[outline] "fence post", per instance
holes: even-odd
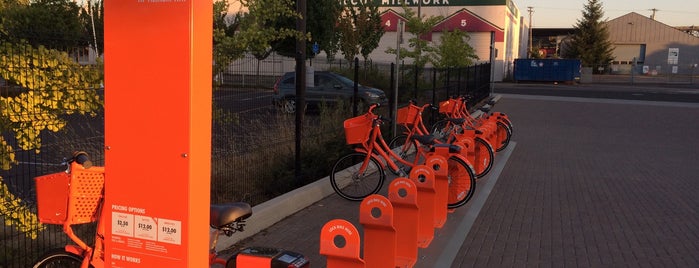
[[[395,63],[391,63],[391,68],[390,87],[391,91],[390,96],[391,109],[389,109],[389,116],[392,120],[391,125],[391,134],[394,138],[397,134],[397,122],[395,117],[397,109],[397,102],[398,86],[397,77],[396,67]]]
[[[359,66],[359,61],[358,57],[355,57],[354,62],[354,91],[352,104],[353,106],[352,110],[353,112],[353,117],[356,117],[358,113],[357,109],[358,103],[358,95],[359,75],[359,69],[358,64]]]

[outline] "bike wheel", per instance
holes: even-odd
[[[418,152],[418,148],[416,142],[412,141],[408,142],[408,135],[402,134],[393,138],[389,143],[389,147],[393,149],[394,148],[400,147],[400,149],[397,153],[399,157],[406,160],[413,156]],[[395,163],[400,167],[405,169],[405,165],[399,162]]]
[[[372,157],[368,159],[367,167],[364,171],[360,171],[362,164],[367,158],[367,153],[354,152],[347,155],[338,160],[333,167],[330,177],[331,184],[336,193],[347,200],[356,201],[360,201],[367,196],[378,192],[381,188],[385,179],[385,173],[383,168],[379,161]]]
[[[449,126],[449,121],[447,120],[439,120],[432,125],[432,135],[434,135],[436,139],[441,139],[447,136],[448,136],[450,130],[448,126]]]
[[[495,124],[497,124],[496,134],[501,142],[496,149],[497,153],[505,149],[509,144],[511,138],[512,132],[510,128],[505,124],[499,121]]]
[[[62,249],[57,249],[48,253],[37,261],[32,268],[77,268],[81,267],[83,257],[73,253],[66,251]]]
[[[449,178],[448,199],[448,208],[456,208],[462,206],[468,202],[475,192],[476,184],[475,176],[472,167],[460,158],[453,156],[447,160],[449,170],[448,174]]]
[[[474,140],[476,157],[474,165],[475,173],[476,178],[480,178],[486,175],[492,168],[494,160],[494,149],[490,144],[480,137],[476,137]]]

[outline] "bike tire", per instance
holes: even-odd
[[[474,166],[475,174],[476,178],[481,178],[485,176],[492,168],[494,161],[494,156],[495,152],[492,146],[482,138],[476,137],[474,140],[476,154]]]
[[[441,139],[447,137],[449,133],[450,129],[447,128],[449,121],[445,119],[435,122],[432,126],[432,135],[434,135],[437,139]]]
[[[496,132],[499,138],[502,138],[502,142],[500,143],[496,149],[497,153],[505,149],[509,144],[511,137],[512,133],[511,129],[504,123],[499,121],[496,123],[497,127]]]
[[[33,268],[80,268],[83,260],[83,257],[71,252],[68,252],[63,249],[55,249],[41,257],[34,265]],[[89,266],[92,267],[92,265]]]
[[[462,159],[455,156],[453,156],[448,159],[449,176],[448,203],[447,207],[451,209],[460,207],[467,203],[471,199],[475,192],[476,184],[475,176],[472,167]]]
[[[382,186],[385,180],[385,173],[383,167],[379,161],[373,157],[369,158],[369,162],[366,170],[361,174],[358,173],[362,163],[367,157],[367,153],[353,152],[340,158],[333,167],[330,177],[331,184],[336,193],[345,199],[352,201],[360,201],[372,194],[378,193]],[[348,174],[350,177],[350,183],[346,185],[337,180],[343,180]]]

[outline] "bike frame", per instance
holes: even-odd
[[[476,163],[476,150],[474,140],[476,136],[475,130],[469,129],[463,129],[463,133],[457,135],[456,131],[449,131],[449,136],[445,137],[444,142],[452,144],[462,147],[464,149],[462,154],[468,161],[467,163],[471,164]],[[422,114],[426,108],[432,106],[431,104],[425,104],[421,107],[416,105],[411,101],[409,104],[409,109],[417,109],[417,114],[412,122],[403,125],[407,130],[405,133],[407,137],[406,142],[402,145],[401,150],[403,152],[407,151],[412,143],[413,145],[412,138],[415,135],[429,135],[430,133],[427,129],[422,118]]]

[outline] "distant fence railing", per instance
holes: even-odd
[[[617,62],[607,65],[603,65],[583,66],[581,83],[604,83],[643,84],[694,84],[699,83],[699,68],[696,63],[675,64],[659,63],[653,63],[635,64],[628,62]]]

